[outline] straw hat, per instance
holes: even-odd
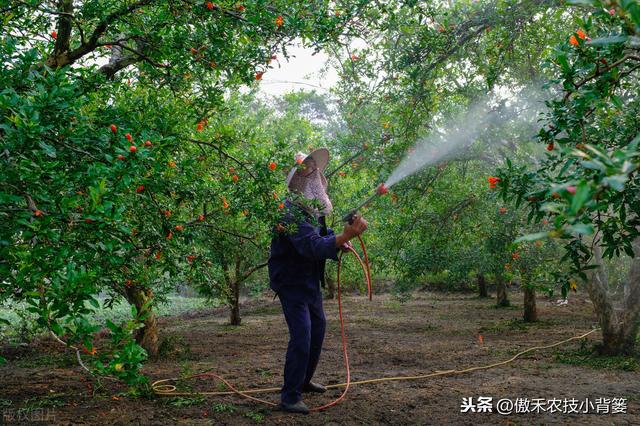
[[[319,171],[324,188],[327,190],[328,184],[324,175],[324,171],[329,161],[329,151],[325,148],[318,148],[307,155],[307,154],[300,152],[296,153],[295,157],[296,163],[303,164],[309,159],[313,159]],[[300,168],[294,166],[287,175],[286,182],[289,190],[296,190],[303,191],[303,176],[297,172]]]

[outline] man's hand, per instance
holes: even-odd
[[[348,242],[352,239],[360,235],[366,231],[367,227],[367,221],[361,216],[356,214],[353,218],[352,224],[346,224],[342,233],[336,236],[336,247],[341,248],[342,245]]]
[[[365,232],[367,228],[367,223],[362,216],[357,214],[353,216],[353,220],[351,224],[347,223],[344,228],[343,233],[349,237],[349,240],[358,236]]]

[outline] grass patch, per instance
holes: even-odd
[[[244,416],[258,423],[260,423],[264,421],[265,416],[263,413],[255,412],[250,411],[250,412],[245,413]]]
[[[176,407],[187,407],[200,405],[205,402],[205,396],[194,396],[192,397],[175,397],[167,399],[163,401],[166,405],[170,405]]]
[[[480,327],[479,332],[482,333],[493,333],[498,334],[510,331],[526,331],[530,328],[547,328],[559,325],[558,320],[547,319],[534,322],[526,322],[520,318],[514,318],[508,320],[500,321],[492,325]]]
[[[261,306],[256,308],[249,313],[252,315],[270,315],[281,314],[282,310],[281,306],[277,305],[275,306]]]
[[[382,306],[385,308],[389,309],[394,312],[398,312],[402,310],[403,306],[403,302],[399,301],[401,300],[396,300],[392,299],[391,300],[387,300],[383,301]]]
[[[584,366],[596,369],[607,369],[629,371],[640,371],[640,358],[633,356],[607,356],[599,355],[596,351],[591,348],[583,348],[576,350],[559,350],[554,352],[554,359],[558,362],[564,364],[578,366]]]
[[[234,405],[222,403],[218,403],[214,405],[213,404],[212,410],[217,413],[232,413],[237,411],[237,409]]]
[[[20,368],[36,368],[46,366],[54,366],[62,368],[72,367],[76,366],[77,362],[75,355],[69,354],[49,354],[40,356],[24,358],[16,361],[15,365]]]
[[[65,406],[65,401],[62,400],[65,395],[66,394],[61,393],[57,394],[51,394],[46,396],[40,397],[36,397],[30,398],[24,401],[24,405],[23,409],[27,412],[33,411],[41,408],[60,407]]]
[[[247,325],[244,323],[239,324],[241,325],[232,325],[228,323],[223,323],[225,324],[220,325],[221,331],[227,333],[239,333],[247,329]]]
[[[274,373],[267,369],[257,369],[256,372],[257,372],[259,376],[267,378],[268,377],[273,377],[274,375]]]
[[[0,340],[5,339],[9,341],[29,341],[41,332],[41,328],[35,326],[35,315],[26,311],[27,303],[7,300],[0,307],[0,317],[8,320],[12,326],[0,326]],[[173,295],[166,297],[166,301],[155,304],[154,309],[158,316],[174,316],[189,312],[221,306],[220,300],[209,301],[205,298],[199,297],[185,297]],[[98,297],[100,306],[97,310],[87,302],[84,306],[95,311],[86,318],[92,324],[104,325],[107,319],[117,323],[123,322],[131,319],[131,309],[129,304],[122,299],[115,302],[111,308],[105,307],[106,299]]]

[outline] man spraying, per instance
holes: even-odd
[[[326,227],[325,216],[332,212],[333,206],[327,194],[327,181],[324,174],[329,158],[328,149],[320,148],[307,155],[300,153],[296,154],[296,161],[299,167],[293,167],[287,177],[287,184],[292,197],[285,202],[286,214],[276,228],[278,233],[272,240],[268,265],[271,287],[279,297],[290,335],[286,356],[280,408],[288,412],[308,414],[309,410],[300,395],[305,392],[326,392],[326,387],[311,381],[319,360],[325,332],[326,323],[322,302],[320,283],[324,278],[325,261],[329,259],[338,260],[338,250],[349,250],[350,240],[365,232],[368,223],[359,215],[355,215],[351,223],[346,224],[341,234],[336,235],[332,229]]]

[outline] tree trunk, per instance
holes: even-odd
[[[335,298],[336,283],[335,282],[329,275],[330,274],[326,274],[325,277],[326,286],[326,290],[327,290],[325,298],[329,300],[331,300]]]
[[[629,354],[634,351],[638,333],[640,326],[640,238],[636,238],[633,243],[634,256],[632,260],[627,280],[624,287],[624,306],[622,326],[623,344],[622,351]]]
[[[608,291],[608,278],[605,270],[601,267],[590,270],[588,274],[587,289],[602,330],[603,339],[600,352],[607,355],[631,354],[634,350],[639,327],[640,311],[640,239],[636,239],[633,243],[634,254],[624,291],[623,309],[620,313],[615,310]],[[594,246],[592,264],[602,265],[602,255],[600,241],[595,241]]]
[[[506,307],[510,306],[510,302],[509,302],[507,293],[506,284],[503,275],[499,272],[496,277],[496,303],[497,307]]]
[[[240,284],[237,280],[233,280],[231,283],[230,313],[230,324],[236,326],[240,325],[241,321],[239,305]]]
[[[152,300],[153,296],[153,291],[149,288],[143,288],[135,286],[125,287],[128,302],[136,307],[136,309],[139,314],[146,311],[148,315],[144,321],[144,326],[136,331],[135,337],[136,341],[141,347],[145,349],[150,358],[157,357],[158,353],[158,333],[157,318],[155,313],[150,305],[143,307],[148,301]]]
[[[536,295],[534,287],[527,283],[523,286],[524,292],[524,311],[523,318],[525,322],[535,322],[538,320],[537,316],[536,299]]]
[[[479,294],[479,297],[484,298],[490,297],[488,295],[485,277],[481,272],[477,276],[477,282]]]
[[[240,256],[235,256],[235,275],[233,280],[229,275],[227,270],[227,281],[229,285],[230,289],[229,305],[230,309],[230,324],[236,326],[241,325],[241,320],[239,307],[239,303],[241,279],[241,261],[242,261]]]

